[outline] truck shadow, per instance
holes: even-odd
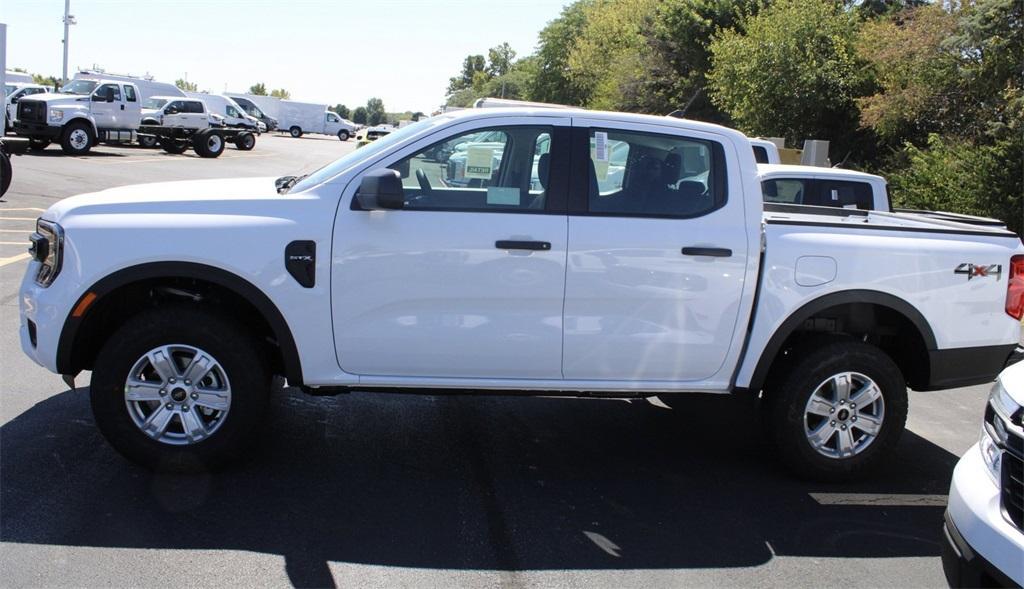
[[[40,157],[73,157],[81,159],[88,159],[110,157],[126,157],[127,154],[108,151],[106,151],[101,148],[93,148],[86,155],[73,156],[65,155],[59,146],[52,145],[43,150],[27,150],[19,154],[23,156]]]
[[[0,428],[0,539],[9,542],[96,547],[245,550],[283,555],[290,580],[297,586],[333,586],[329,561],[441,569],[523,570],[748,567],[765,563],[776,555],[822,557],[938,556],[942,504],[848,506],[821,500],[822,494],[945,494],[956,457],[908,431],[891,463],[870,481],[836,486],[793,480],[775,461],[752,419],[729,397],[691,396],[671,411],[640,401],[354,394],[335,398],[312,398],[287,389],[276,397],[258,448],[231,470],[215,475],[177,476],[155,475],[129,464],[107,446],[93,425],[85,388],[52,396]]]

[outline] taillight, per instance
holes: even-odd
[[[1006,312],[1015,319],[1020,320],[1024,315],[1024,255],[1016,255],[1011,258],[1009,269],[1008,289],[1005,308]]]

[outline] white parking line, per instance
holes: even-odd
[[[16,242],[0,241],[0,245],[26,245],[27,243],[28,242],[20,241]]]
[[[29,229],[17,229],[13,230],[9,229],[0,229],[0,233],[12,233],[31,234],[32,231]]]
[[[8,265],[22,260],[29,259],[31,254],[25,253],[20,254],[10,257],[0,258],[0,267]]]
[[[811,498],[822,505],[866,506],[881,507],[941,507],[947,504],[948,496],[943,494],[881,494],[859,493],[810,493]]]
[[[20,217],[8,217],[0,216],[0,221],[36,221],[36,218]]]
[[[46,209],[30,207],[18,208],[14,208],[0,207],[0,211],[30,211],[45,212]]]
[[[204,159],[213,159],[211,158],[189,157],[179,157],[167,156],[154,158],[136,159],[121,161],[95,161],[94,163],[98,165],[116,165],[140,163],[151,162],[194,161]],[[229,155],[222,156],[218,159],[253,158],[270,157],[275,154],[265,154]]]

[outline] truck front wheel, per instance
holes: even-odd
[[[141,147],[146,148],[155,148],[158,143],[158,137],[151,135],[139,135],[138,138],[138,142]]]
[[[9,155],[0,148],[0,198],[7,192],[12,180],[12,168]]]
[[[793,359],[785,370],[766,391],[768,424],[783,461],[798,475],[812,479],[834,481],[856,478],[876,467],[892,452],[904,429],[908,407],[906,385],[901,372],[889,356],[877,347],[854,340],[841,340],[824,345],[798,347],[790,353]]]
[[[269,395],[272,377],[266,370],[267,360],[256,345],[260,339],[242,326],[211,311],[191,306],[175,305],[144,312],[129,320],[106,341],[96,360],[90,387],[90,400],[97,425],[110,444],[125,457],[150,469],[178,471],[214,470],[235,458],[244,450],[263,415]]]
[[[70,155],[82,155],[86,154],[90,151],[93,141],[92,133],[88,125],[80,121],[69,123],[65,129],[61,139],[61,146],[64,153]]]
[[[301,137],[303,133],[301,128],[297,126],[292,126],[289,130],[291,137],[296,138]]]

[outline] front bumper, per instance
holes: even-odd
[[[64,287],[69,276],[58,276],[54,283],[57,287],[43,288],[35,283],[35,276],[38,270],[38,262],[30,261],[21,285],[19,293],[20,324],[19,333],[22,350],[28,357],[41,366],[55,373],[59,373],[57,366],[57,354],[60,337],[71,307],[75,301],[71,293],[77,289]],[[61,284],[62,278],[65,284]]]
[[[17,135],[32,138],[53,140],[59,138],[63,127],[49,125],[42,123],[27,123],[19,120],[14,123],[14,130]]]
[[[1017,586],[1024,584],[1024,532],[1016,528],[1003,516],[998,488],[989,475],[976,444],[963,457],[955,468],[944,527],[943,568],[948,582],[952,587]]]

